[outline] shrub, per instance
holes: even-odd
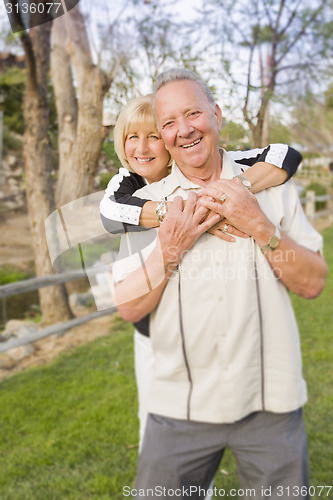
[[[108,140],[103,143],[103,145],[102,149],[107,158],[112,161],[117,168],[118,169],[122,167],[122,166],[115,152],[114,147],[114,143],[112,140]]]
[[[20,139],[16,137],[11,133],[7,127],[4,127],[3,132],[3,143],[4,151],[5,153],[10,150],[21,151],[23,146],[23,140]]]
[[[108,172],[100,174],[99,183],[100,181],[100,187],[105,190],[111,178],[116,174],[113,173]]]

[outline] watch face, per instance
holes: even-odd
[[[247,180],[243,180],[243,184],[247,189],[251,190],[251,183]]]
[[[279,236],[273,235],[270,240],[269,245],[273,250],[276,249],[280,242],[280,238],[277,237]]]

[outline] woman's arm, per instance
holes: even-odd
[[[108,232],[115,233],[123,231],[123,227],[118,223],[126,223],[128,230],[135,230],[136,226],[150,228],[159,226],[156,211],[159,202],[146,200],[133,196],[134,192],[145,185],[145,181],[137,174],[132,173],[122,167],[117,174],[110,181],[100,207],[101,216],[104,227]],[[251,183],[251,191],[255,193],[269,187],[275,186],[283,183],[296,172],[298,166],[303,158],[295,149],[283,144],[272,144],[265,148],[258,148],[246,151],[227,152],[235,162],[251,168],[246,170],[245,176]]]
[[[108,232],[115,233],[124,232],[123,224],[128,224],[129,226],[138,226],[142,206],[149,200],[144,200],[140,198],[133,196],[134,192],[143,187],[146,183],[142,177],[123,168],[120,168],[119,172],[111,179],[105,191],[105,194],[100,204],[100,214],[103,225]]]
[[[236,163],[249,167],[244,174],[245,178],[251,182],[251,192],[256,193],[270,187],[273,187],[282,184],[292,176],[293,176],[302,160],[302,155],[295,149],[284,144],[272,144],[265,148],[258,148],[246,151],[228,152],[228,153]],[[156,212],[157,202],[148,201],[143,205],[140,216],[139,224],[144,227],[154,227],[158,226]]]
[[[247,151],[227,152],[236,163],[252,167],[243,174],[246,179],[250,181],[251,185],[251,192],[256,193],[270,187],[274,187],[283,183],[295,174],[299,165],[302,160],[302,155],[293,148],[283,144],[272,144],[265,148],[259,148]]]

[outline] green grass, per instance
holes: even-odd
[[[3,285],[26,279],[32,276],[10,265],[5,265],[7,266],[0,267],[0,285]]]
[[[43,367],[29,369],[0,383],[0,500],[82,500],[123,499],[122,486],[134,484],[137,448],[129,446],[138,442],[137,403],[133,364],[133,327],[116,318],[112,323],[112,334],[75,349]],[[306,301],[295,296],[292,297],[300,328],[303,348],[304,373],[308,383],[309,401],[304,410],[308,434],[312,485],[331,485],[333,465],[333,426],[332,421],[333,399],[333,278],[331,272],[328,278],[326,289],[316,301]],[[217,473],[215,487],[225,489],[238,488],[238,484],[234,460],[228,451],[221,466],[228,474]],[[325,254],[329,267],[333,271],[333,228],[325,232],[326,250]]]
[[[132,343],[133,327],[119,320],[112,323],[112,328],[116,333],[76,349],[44,367],[32,369],[4,381],[0,385],[0,462],[0,500],[91,499],[122,498],[120,494],[122,487],[134,478],[137,448],[127,449],[126,445],[137,444],[136,391],[134,380]]]

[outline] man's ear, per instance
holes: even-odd
[[[222,113],[221,109],[217,103],[215,106],[215,114],[217,122],[218,128],[220,130],[222,126]]]

